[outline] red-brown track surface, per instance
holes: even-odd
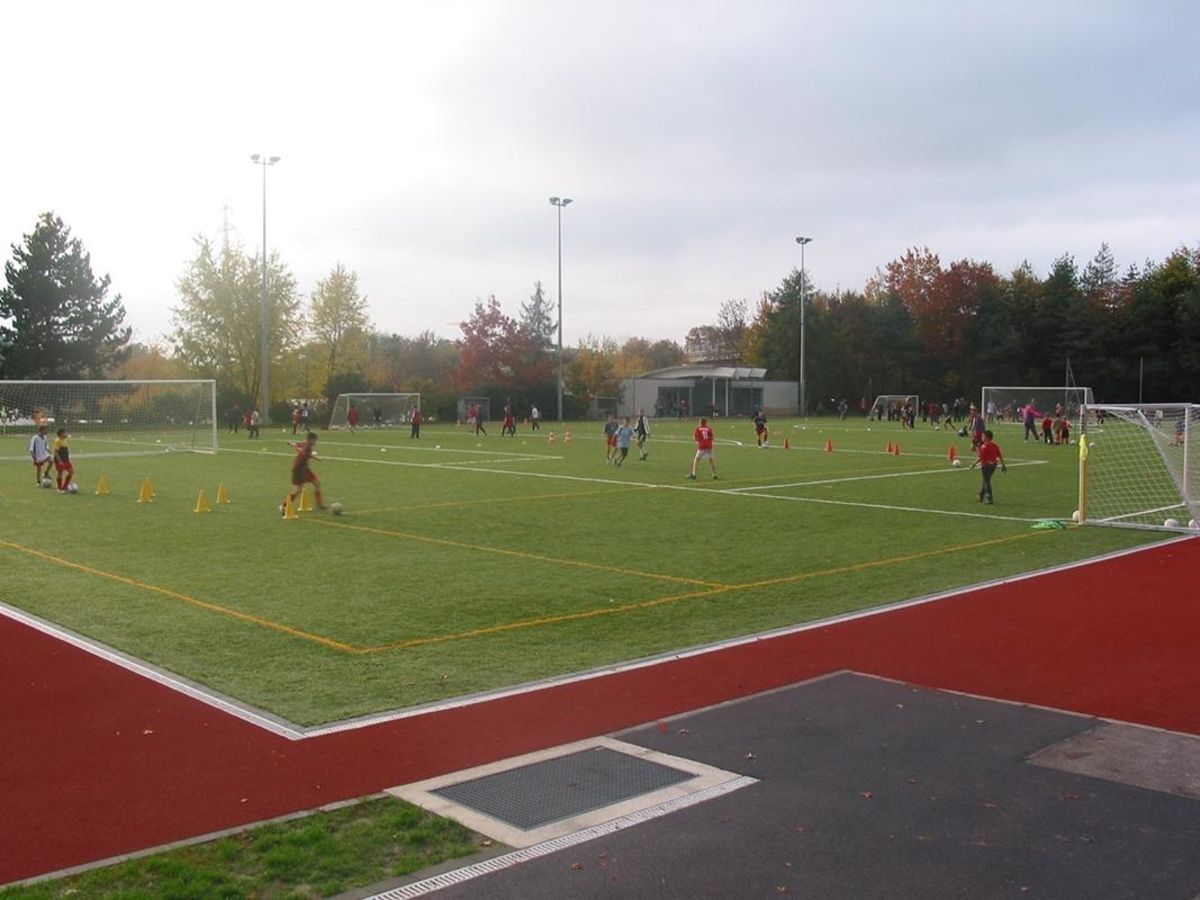
[[[0,884],[312,807],[527,752],[601,734],[843,669],[920,684],[1200,734],[1200,593],[1194,583],[1200,567],[1200,538],[926,603],[573,683],[301,741],[282,738],[7,618],[0,617]]]

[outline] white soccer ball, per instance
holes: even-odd
[[[79,488],[77,483],[72,482],[68,485],[67,490],[68,493],[74,494],[78,492]]]
[[[435,449],[441,449],[441,445],[440,444],[436,444],[438,445],[435,445]]]
[[[955,458],[952,462],[952,466],[956,468],[960,468],[962,466],[962,462],[960,458]]]
[[[338,516],[342,515],[344,511],[344,506],[339,502],[335,502],[331,504],[330,509],[333,515]]]
[[[1169,518],[1163,521],[1163,528],[1180,528],[1180,523],[1175,518]]]
[[[42,487],[47,489],[52,487],[53,483],[52,479],[48,477],[44,477],[41,483]]]
[[[1081,513],[1079,510],[1075,510],[1071,516],[1071,521],[1078,525],[1081,521]]]
[[[1190,529],[1196,530],[1200,527],[1200,523],[1198,523],[1196,519],[1190,519],[1188,525]]]
[[[381,447],[380,450],[381,453],[385,453],[387,452],[385,447]]]

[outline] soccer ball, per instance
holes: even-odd
[[[48,477],[44,477],[41,483],[42,487],[47,489],[52,487],[53,483],[52,479]]]
[[[344,506],[339,502],[335,502],[331,504],[330,509],[333,515],[338,516],[342,515],[344,511]]]
[[[67,490],[68,493],[74,494],[78,492],[79,488],[77,483],[72,482],[68,485]]]
[[[955,458],[952,462],[952,466],[956,468],[961,468],[962,463],[961,459]]]
[[[1180,528],[1180,523],[1175,518],[1169,518],[1163,521],[1163,528]]]
[[[1188,525],[1189,528],[1195,530],[1200,528],[1200,523],[1195,519],[1190,519]]]
[[[1081,520],[1081,514],[1079,510],[1075,510],[1072,514],[1071,519],[1075,524],[1079,524]]]

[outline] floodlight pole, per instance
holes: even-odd
[[[574,201],[570,198],[560,198],[556,196],[549,198],[549,202],[557,208],[558,256],[557,345],[557,417],[560,424],[564,422],[563,406],[564,384],[563,341],[562,332],[562,208]]]
[[[267,181],[266,177],[267,167],[275,165],[282,157],[251,154],[251,162],[262,167],[262,226],[263,230],[260,317],[260,415],[262,424],[267,425],[271,424],[269,410],[269,315],[267,256]]]
[[[799,322],[799,361],[798,384],[800,413],[802,417],[806,416],[805,348],[805,308],[806,304],[805,247],[813,238],[800,236],[795,238],[801,249],[801,267],[800,300],[799,307],[800,311]]]

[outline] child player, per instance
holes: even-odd
[[[707,459],[711,468],[713,479],[717,480],[717,476],[713,451],[714,435],[713,429],[708,425],[706,418],[700,418],[698,427],[694,430],[693,437],[697,445],[697,449],[692,464],[691,473],[687,476],[691,480],[696,480],[698,463],[703,459]]]
[[[35,434],[31,437],[28,448],[35,467],[35,483],[37,487],[41,488],[43,479],[48,477],[52,462],[52,458],[47,435],[47,428],[46,424],[39,424]]]
[[[606,452],[606,463],[611,465],[615,464],[617,455],[617,443],[616,434],[619,427],[614,413],[610,411],[607,413],[603,431],[605,436]]]
[[[625,417],[622,424],[618,428],[616,432],[617,450],[617,455],[614,463],[617,467],[621,467],[628,455],[630,447],[634,437],[634,431],[629,417]]]
[[[636,442],[639,452],[639,458],[644,461],[647,457],[648,453],[645,448],[646,442],[650,434],[650,427],[644,409],[640,409],[634,428]]]
[[[305,485],[309,483],[313,484],[315,497],[318,508],[325,509],[320,481],[311,468],[311,460],[315,453],[315,445],[319,436],[313,432],[308,432],[305,441],[291,443],[296,452],[292,465],[292,488],[288,499],[295,509],[295,504]]]
[[[68,443],[69,435],[65,428],[59,428],[56,433],[56,438],[52,445],[52,451],[57,481],[57,488],[60,493],[67,492],[73,476],[73,466],[70,460],[70,455]]]
[[[980,466],[982,471],[982,486],[978,496],[980,501],[989,504],[993,504],[992,479],[995,470],[998,464],[1003,472],[1007,471],[1005,462],[1000,448],[994,441],[993,431],[985,430],[983,434],[983,442],[978,448],[976,461],[972,465],[971,469]]]
[[[767,448],[769,439],[765,414],[761,408],[755,411],[753,421],[756,437],[756,445],[760,448]]]

